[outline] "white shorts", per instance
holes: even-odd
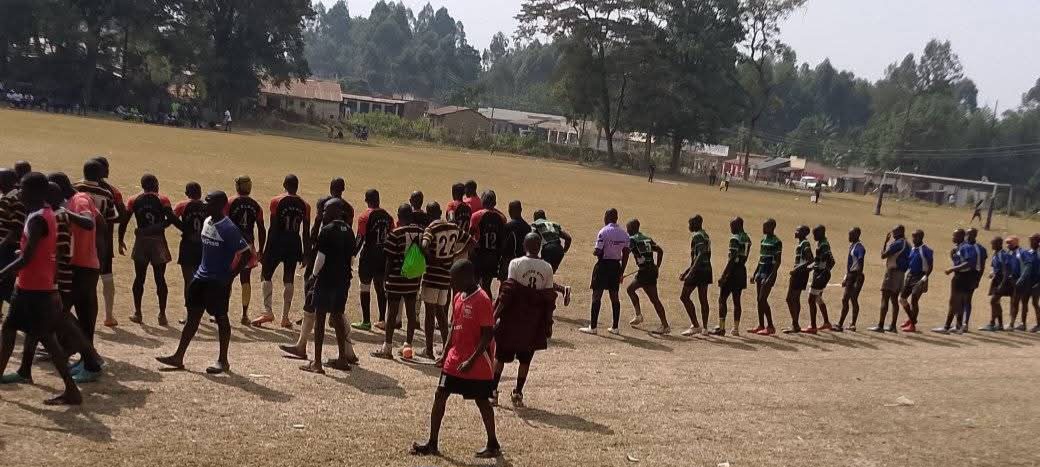
[[[823,295],[824,291],[824,289],[814,289],[810,288],[809,291],[809,295],[811,296],[815,296],[819,297]]]
[[[440,289],[424,286],[421,295],[423,302],[441,306],[444,306],[448,305],[449,299],[449,290],[445,289]]]

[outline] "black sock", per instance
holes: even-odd
[[[362,314],[362,322],[367,323],[371,323],[370,317],[371,295],[370,293],[360,293],[360,302]]]
[[[591,321],[590,326],[593,330],[597,327],[600,311],[601,305],[601,301],[597,300],[593,300],[591,307]]]
[[[612,327],[616,329],[619,328],[620,317],[621,307],[619,301],[612,301],[611,305],[612,307],[613,323]]]
[[[517,380],[515,391],[513,392],[519,394],[523,392],[523,389],[527,378],[525,377],[522,378],[518,377]]]
[[[495,391],[498,391],[499,385],[501,378],[501,373],[496,372],[494,375],[493,382],[493,386]]]

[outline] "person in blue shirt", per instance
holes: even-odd
[[[849,231],[848,238],[850,244],[847,261],[846,274],[842,282],[843,291],[841,316],[839,322],[832,330],[836,332],[843,332],[846,318],[851,307],[852,314],[850,326],[846,329],[855,332],[860,307],[858,298],[865,280],[863,270],[865,262],[866,250],[860,241],[861,231],[860,227],[854,227]]]
[[[1030,238],[1030,252],[1033,258],[1032,268],[1030,272],[1031,276],[1031,300],[1037,324],[1028,331],[1035,333],[1040,332],[1040,233],[1034,233]],[[1023,304],[1023,323],[1026,320],[1027,306]]]
[[[233,221],[223,213],[228,201],[227,195],[221,191],[213,191],[205,199],[208,217],[204,223],[201,234],[203,248],[201,262],[188,287],[187,316],[177,349],[173,355],[156,358],[160,363],[175,369],[184,369],[183,359],[187,349],[197,331],[204,313],[209,313],[216,321],[218,328],[219,354],[217,362],[205,370],[210,374],[220,374],[229,370],[228,353],[231,331],[228,315],[231,282],[250,261],[253,254],[249,245],[244,239],[241,231]]]
[[[1033,282],[1032,271],[1034,266],[1035,258],[1032,251],[1020,248],[1019,237],[1012,236],[1007,239],[1007,245],[1011,263],[1010,268],[1014,274],[1015,280],[1012,286],[1010,321],[1007,330],[1012,331],[1027,331],[1028,305],[1032,294]],[[1022,320],[1021,324],[1016,325],[1020,311]]]
[[[951,291],[948,314],[943,326],[932,328],[933,332],[947,334],[953,330],[960,333],[963,329],[963,317],[974,286],[974,277],[971,261],[966,260],[962,253],[965,249],[966,232],[962,229],[957,229],[953,232],[952,239],[953,247],[950,251],[950,255],[952,266],[944,271],[946,275],[954,274],[951,283]],[[957,327],[951,327],[955,319]]]
[[[974,228],[968,228],[966,233],[964,250],[974,252],[969,258],[974,258],[973,262],[974,280],[974,287],[971,291],[964,309],[962,312],[962,324],[959,333],[968,332],[973,300],[973,295],[981,283],[982,278],[985,274],[985,270],[988,254],[985,247],[977,243],[977,238],[978,230]]]
[[[1017,280],[1016,263],[1009,251],[1004,249],[1004,240],[998,236],[991,241],[991,247],[993,251],[993,256],[990,262],[991,271],[989,275],[991,282],[989,290],[991,310],[991,320],[987,325],[979,328],[979,331],[1004,331],[1003,312],[1001,298],[1013,296],[1014,284]]]
[[[885,323],[890,305],[893,313],[891,324],[887,329],[888,332],[897,333],[896,323],[898,319],[899,307],[898,299],[900,293],[903,289],[905,280],[905,273],[908,267],[910,249],[905,238],[905,226],[897,225],[886,237],[881,258],[885,261],[886,271],[881,290],[882,294],[882,300],[878,325],[868,329],[874,332],[886,332]]]
[[[912,248],[909,255],[908,266],[904,287],[900,295],[900,303],[908,318],[902,326],[903,332],[917,332],[916,326],[918,322],[919,312],[919,301],[921,296],[928,291],[928,279],[934,268],[934,257],[933,250],[924,243],[924,232],[916,229],[912,234]]]

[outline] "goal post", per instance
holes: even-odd
[[[945,195],[947,187],[962,188],[981,188],[987,192],[988,205],[983,227],[987,230],[991,230],[993,211],[998,197],[1001,191],[1006,191],[1006,213],[1009,217],[1012,213],[1013,189],[1012,185],[981,180],[964,179],[898,171],[883,171],[880,184],[877,189],[877,198],[874,215],[881,215],[885,192],[890,188],[893,196],[908,192],[915,198],[920,199],[920,190],[914,190],[913,181],[924,181],[934,185],[941,185],[940,189],[922,190],[928,194]],[[942,203],[945,199],[939,199],[938,202]],[[957,190],[952,195],[956,197]]]

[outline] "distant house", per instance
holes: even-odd
[[[751,177],[755,180],[770,182],[774,182],[782,184],[786,183],[790,178],[791,159],[778,157],[757,163],[752,165],[751,170]]]
[[[732,158],[728,159],[723,162],[723,173],[733,178],[742,178],[744,173],[744,154],[740,153],[735,153]],[[756,154],[750,154],[748,158],[749,165],[753,167],[757,164],[765,161],[770,158],[767,156]],[[752,179],[755,174],[751,174]]]
[[[374,113],[387,113],[396,115],[403,118],[413,120],[421,117],[427,112],[429,105],[426,101],[390,98],[349,94],[342,94],[342,101],[344,109],[344,113],[348,115]]]
[[[497,108],[479,108],[479,112],[491,121],[492,131],[496,134],[508,134],[531,135],[550,143],[576,145],[579,141],[579,131],[573,127],[569,125],[566,117],[556,115],[536,113]]]
[[[259,106],[272,110],[276,109],[301,116],[321,120],[338,120],[342,115],[341,105],[342,99],[342,92],[338,82],[313,79],[309,79],[302,81],[293,81],[278,85],[268,81],[262,82],[259,99]]]
[[[427,115],[430,119],[432,127],[457,140],[472,140],[482,134],[487,134],[491,127],[491,121],[475,109],[456,106],[447,106],[428,111]]]

